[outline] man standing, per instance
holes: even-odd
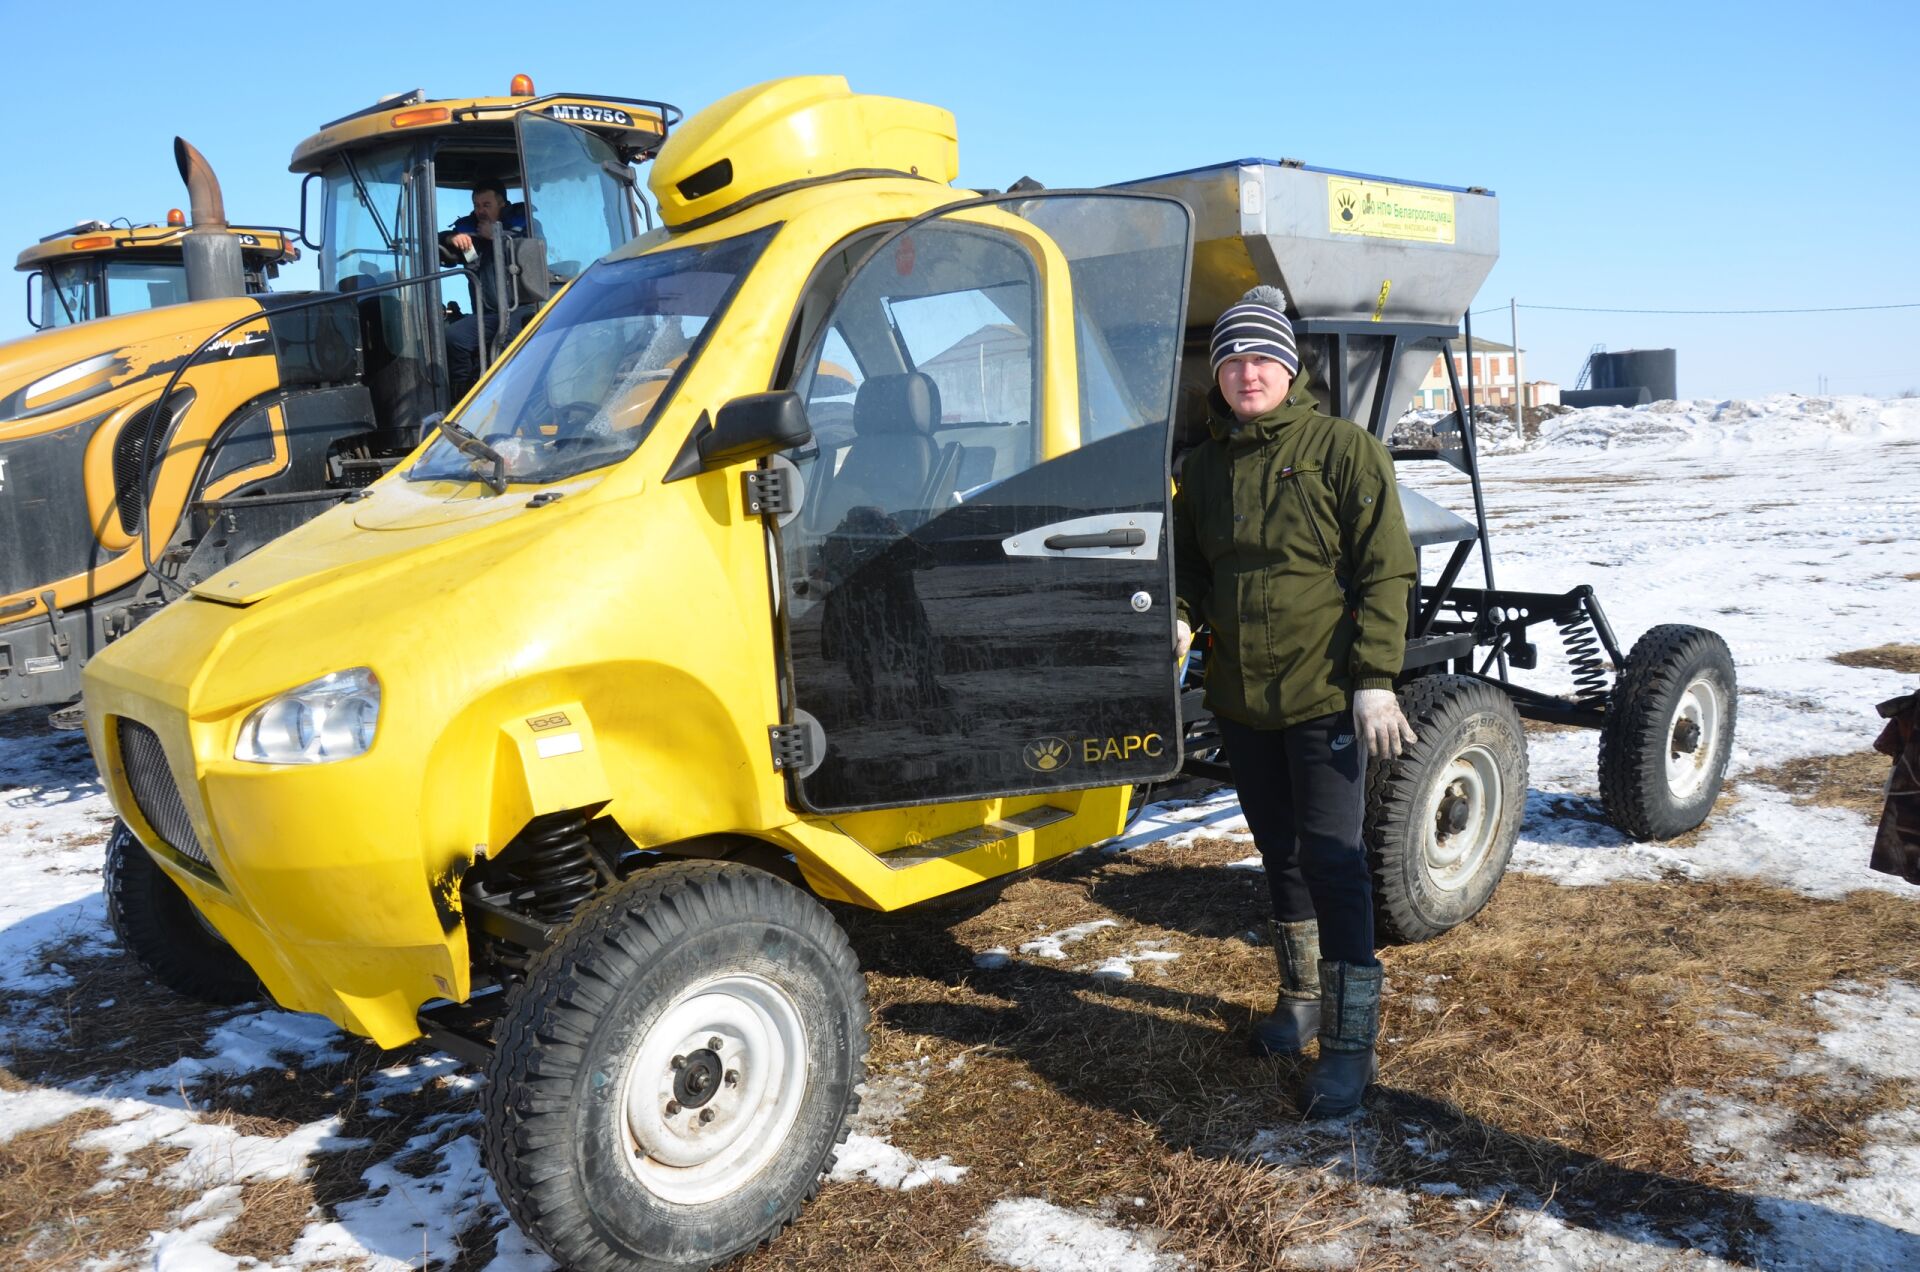
[[[1320,1052],[1309,1072],[1303,1106],[1310,1117],[1337,1116],[1356,1108],[1374,1072],[1382,970],[1375,956],[1371,878],[1361,835],[1367,756],[1393,757],[1414,738],[1393,690],[1404,656],[1409,594],[1418,566],[1398,501],[1391,457],[1383,445],[1359,426],[1317,410],[1278,288],[1256,287],[1217,320],[1211,337],[1210,437],[1187,455],[1174,505],[1176,565],[1183,647],[1192,623],[1209,622],[1214,633],[1205,689],[1272,892],[1280,992],[1274,1013],[1256,1025],[1254,1047],[1262,1053],[1299,1053],[1317,1034]]]

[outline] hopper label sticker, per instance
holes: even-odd
[[[1447,191],[1338,177],[1328,177],[1329,230],[1335,234],[1364,236],[1409,241],[1449,244],[1455,243],[1455,197]]]

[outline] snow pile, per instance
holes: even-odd
[[[1482,458],[1538,450],[1609,450],[1651,446],[1707,453],[1761,447],[1823,445],[1901,435],[1920,430],[1920,399],[1885,400],[1861,396],[1807,396],[1784,392],[1757,399],[1659,401],[1639,406],[1567,408],[1523,429],[1515,427],[1510,408],[1479,407],[1475,413],[1476,441]],[[1451,430],[1452,412],[1421,410],[1406,413],[1394,426],[1392,445],[1416,448],[1431,447],[1437,431]]]
[[[1875,439],[1920,430],[1920,400],[1885,400],[1856,396],[1808,397],[1797,394],[1777,394],[1754,401],[1720,400],[1663,401],[1636,407],[1589,407],[1568,412],[1542,423],[1536,449],[1613,449],[1623,447],[1661,446],[1705,453],[1742,449],[1831,444]]]

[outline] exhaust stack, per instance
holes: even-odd
[[[244,296],[246,292],[242,254],[238,240],[227,232],[224,203],[218,180],[203,154],[183,138],[176,137],[174,145],[176,162],[190,195],[191,227],[182,244],[187,275],[188,296],[191,301]]]

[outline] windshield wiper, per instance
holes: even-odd
[[[358,167],[350,154],[343,154],[342,159],[362,204],[366,208],[383,240],[388,251],[397,253],[398,246],[394,236],[388,231],[383,218],[359,172]]]
[[[490,464],[492,472],[482,475],[482,479],[495,494],[504,494],[507,488],[504,457],[499,451],[460,425],[443,416],[437,420],[422,421],[424,426],[437,426],[441,434],[460,452],[472,459]]]

